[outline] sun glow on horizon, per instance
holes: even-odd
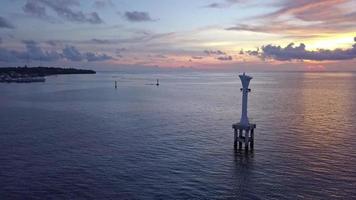
[[[318,38],[311,41],[307,41],[306,44],[306,48],[310,50],[325,49],[333,50],[334,49],[342,49],[349,48],[355,43],[354,38],[355,37],[354,34],[350,33],[346,34],[339,34],[334,36],[323,38]]]

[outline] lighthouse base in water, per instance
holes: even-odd
[[[251,152],[254,148],[254,129],[256,128],[256,124],[249,123],[246,127],[246,125],[242,125],[239,123],[235,123],[237,124],[233,124],[232,127],[234,130],[234,148],[237,149],[237,147],[240,151],[242,148],[243,142],[246,152],[249,150],[249,145],[251,150]]]

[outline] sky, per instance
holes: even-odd
[[[356,0],[202,0],[1,0],[0,5],[0,67],[20,66],[18,65],[77,67],[114,70],[118,69],[199,69],[261,71],[356,71]]]

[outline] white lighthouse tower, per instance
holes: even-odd
[[[248,150],[249,143],[252,151],[254,147],[254,129],[256,128],[256,124],[249,123],[249,119],[247,113],[248,97],[248,93],[252,90],[248,88],[249,86],[250,81],[252,77],[247,75],[244,73],[241,75],[239,75],[242,84],[242,88],[240,89],[242,92],[242,109],[240,122],[232,125],[232,126],[234,130],[234,144],[235,150],[237,147],[237,141],[239,145],[238,146],[240,150],[242,147],[242,143],[245,143],[245,150]]]
[[[243,126],[247,127],[249,124],[249,120],[247,114],[248,95],[248,94],[251,90],[247,87],[249,87],[250,80],[253,78],[251,76],[247,76],[244,72],[243,75],[239,75],[240,78],[242,83],[242,89],[241,87],[242,95],[242,112],[241,114],[240,125]]]

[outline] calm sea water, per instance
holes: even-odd
[[[237,74],[229,73],[130,74],[101,73],[94,75],[52,76],[44,83],[20,84],[0,84],[0,199],[136,199],[356,199],[356,74],[350,73],[252,73],[249,113],[250,119],[257,124],[254,153],[247,154],[233,151],[233,131],[230,125],[240,119],[241,102],[240,83]],[[160,78],[161,86],[148,85],[154,83],[156,78]],[[118,80],[118,89],[114,89],[114,80]]]

